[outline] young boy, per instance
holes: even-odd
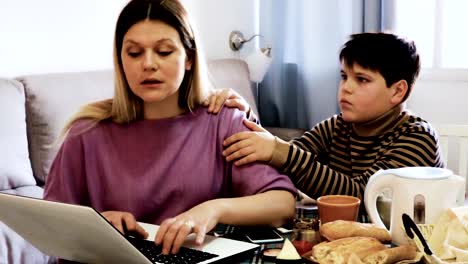
[[[341,79],[339,87],[338,98],[341,113],[321,122],[305,133],[302,137],[286,142],[272,135],[252,122],[245,121],[246,125],[255,132],[240,132],[226,139],[224,143],[226,147],[224,154],[228,161],[235,160],[235,165],[239,166],[255,161],[263,161],[272,164],[285,174],[289,175],[297,188],[313,198],[329,194],[345,194],[362,198],[368,178],[379,170],[412,166],[420,166],[443,167],[438,139],[434,129],[427,121],[404,110],[404,102],[408,97],[420,70],[420,61],[415,45],[392,34],[380,33],[354,34],[341,50],[339,57],[341,64]]]

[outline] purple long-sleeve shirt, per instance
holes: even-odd
[[[286,190],[294,194],[296,190],[287,176],[280,174],[270,166],[259,163],[237,167],[226,161],[222,154],[224,139],[237,132],[249,130],[242,123],[243,113],[234,109],[223,108],[218,115],[208,114],[206,108],[198,108],[194,112],[173,118],[136,121],[125,125],[121,125],[108,121],[101,122],[86,131],[89,122],[81,121],[75,124],[65,139],[52,165],[48,176],[44,195],[44,199],[90,206],[99,211],[107,211],[111,210],[131,212],[138,221],[159,224],[166,218],[175,216],[205,201],[217,198],[246,196],[274,189]]]

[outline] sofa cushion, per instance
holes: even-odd
[[[32,185],[36,184],[32,171],[29,157],[27,136],[26,132],[25,109],[25,98],[23,86],[17,81],[5,79],[0,79],[0,122],[1,126],[0,133],[0,190],[6,190],[18,187]]]
[[[47,256],[31,244],[25,240],[18,234],[7,226],[4,223],[0,222],[0,263],[57,263],[56,258]]]
[[[1,190],[0,193],[12,194],[15,195],[24,196],[41,199],[43,198],[43,194],[44,190],[43,188],[36,185],[29,185],[31,186],[26,186],[15,188],[16,189]],[[2,263],[1,260],[0,263]]]
[[[60,73],[24,76],[17,79],[24,84],[25,89],[26,99],[26,106],[29,146],[31,162],[34,176],[41,182],[45,182],[50,166],[54,158],[59,146],[58,138],[64,126],[71,116],[77,112],[81,106],[87,103],[112,97],[114,88],[113,72],[109,70],[107,71],[102,71],[75,73]]]
[[[252,83],[249,78],[249,72],[247,64],[243,60],[235,59],[218,59],[214,60],[208,61],[208,66],[211,76],[213,82],[216,88],[222,89],[223,88],[230,88],[234,90],[240,94],[249,104],[256,115],[258,116],[258,113],[256,103],[254,96]]]

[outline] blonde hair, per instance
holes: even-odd
[[[121,124],[143,119],[143,104],[142,99],[135,95],[130,89],[123,70],[121,54],[123,39],[130,27],[139,22],[145,20],[158,20],[167,24],[177,30],[187,55],[188,59],[192,61],[192,69],[186,72],[179,90],[179,106],[183,109],[191,111],[200,105],[206,97],[212,86],[208,78],[208,73],[206,63],[199,44],[195,35],[196,33],[191,25],[187,12],[178,0],[131,0],[124,8],[121,12],[117,21],[114,39],[114,94],[113,98],[88,104],[82,107],[79,112],[75,114],[65,126],[63,131],[63,135],[67,133],[76,121],[84,119],[91,121],[92,125],[89,128],[104,120],[109,120]]]

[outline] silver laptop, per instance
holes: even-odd
[[[124,236],[98,212],[89,207],[55,202],[20,196],[0,193],[0,220],[44,253],[48,255],[84,263],[164,263],[173,263],[169,257],[178,258],[182,256],[190,255],[191,260],[186,263],[212,263],[219,262],[232,263],[232,260],[256,250],[260,246],[250,243],[207,235],[203,245],[196,245],[194,241],[194,235],[189,236],[178,254],[166,256],[159,254],[160,249],[156,248],[153,240],[158,226],[141,223],[149,235],[148,240],[134,239]]]

